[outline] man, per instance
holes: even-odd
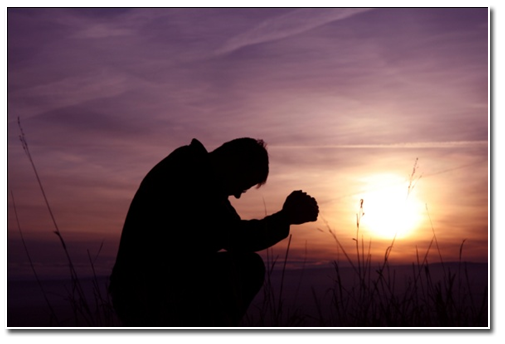
[[[116,312],[125,325],[131,327],[145,326],[154,327],[182,327],[237,326],[250,303],[262,286],[265,270],[262,258],[254,252],[270,247],[288,236],[291,225],[317,220],[318,208],[315,199],[300,191],[295,191],[289,195],[280,211],[261,220],[242,220],[228,200],[229,195],[240,199],[242,193],[254,186],[258,187],[265,183],[268,175],[268,154],[263,141],[249,138],[240,138],[226,143],[209,153],[198,140],[193,139],[190,145],[178,148],[159,163],[146,175],[132,201],[125,221],[116,262],[110,280],[110,291]]]

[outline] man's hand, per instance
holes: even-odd
[[[317,203],[315,199],[300,190],[294,191],[287,197],[282,209],[288,220],[290,224],[303,224],[301,223],[316,221],[319,211]]]

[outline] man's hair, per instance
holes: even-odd
[[[211,152],[213,155],[231,162],[238,168],[244,171],[254,171],[258,173],[257,188],[266,183],[269,171],[269,162],[268,153],[266,149],[266,144],[262,139],[244,138],[238,138],[225,143]]]

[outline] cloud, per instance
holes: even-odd
[[[71,37],[81,39],[92,39],[125,36],[130,36],[135,34],[135,29],[136,21],[126,21],[125,19],[132,19],[132,17],[124,14],[118,18],[116,16],[123,13],[121,9],[117,10],[112,9],[97,11],[94,9],[81,9],[78,11],[71,9],[53,9],[48,11],[48,16],[50,16],[51,20],[72,29]]]
[[[226,54],[246,46],[270,41],[284,38],[298,34],[331,22],[345,19],[363,12],[369,11],[371,9],[363,8],[335,8],[323,10],[316,8],[310,9],[298,9],[274,18],[265,20],[255,27],[228,40],[221,48],[217,50],[216,54]]]
[[[479,140],[481,141],[449,141],[445,142],[441,141],[433,142],[407,142],[387,144],[353,144],[331,145],[324,145],[320,146],[306,145],[301,146],[293,145],[282,145],[276,146],[276,148],[287,149],[305,149],[322,148],[320,149],[329,148],[351,148],[361,149],[365,148],[380,149],[395,148],[393,149],[402,148],[410,148],[414,149],[423,148],[458,148],[481,147],[485,147],[488,145],[488,141]]]
[[[23,225],[34,232],[46,230],[47,213],[30,166],[18,140],[16,117],[20,116],[40,174],[62,228],[96,237],[102,232],[112,235],[115,244],[131,198],[146,172],[172,150],[196,137],[210,150],[235,137],[246,136],[264,138],[271,154],[271,175],[266,186],[250,192],[237,202],[237,210],[245,217],[257,218],[280,209],[289,191],[300,188],[316,196],[326,217],[337,227],[349,216],[353,221],[355,203],[352,197],[365,189],[360,180],[370,174],[391,173],[407,177],[417,156],[422,167],[423,178],[417,190],[427,197],[435,219],[448,219],[436,228],[455,227],[453,217],[473,226],[486,226],[488,121],[487,112],[487,31],[472,31],[465,17],[446,17],[453,11],[403,9],[398,17],[398,10],[379,10],[358,16],[369,9],[145,9],[121,10],[97,9],[9,10],[9,174],[8,187],[14,190]],[[468,210],[471,204],[480,209],[473,221]],[[314,248],[326,255],[328,251],[323,244]],[[267,42],[258,49],[239,49]],[[297,257],[302,252],[292,241]],[[12,221],[8,231],[16,228]]]
[[[119,36],[130,36],[132,33],[132,31],[127,29],[111,27],[110,25],[99,23],[101,24],[96,24],[85,28],[75,36],[81,38],[100,38],[105,37],[107,38]]]
[[[107,71],[102,71],[93,76],[85,75],[75,75],[66,77],[43,84],[30,85],[27,72],[17,78],[24,80],[26,86],[22,89],[11,92],[9,96],[9,100],[15,109],[17,114],[23,117],[33,117],[42,113],[65,107],[75,106],[84,102],[100,98],[117,96],[127,91],[131,88],[132,80],[127,78],[123,75],[111,73]],[[134,80],[138,84],[142,80]]]

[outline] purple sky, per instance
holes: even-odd
[[[100,259],[101,272],[107,273],[113,263],[125,214],[138,185],[148,170],[174,149],[197,138],[210,150],[233,138],[247,136],[265,139],[270,155],[270,175],[266,185],[232,201],[243,218],[257,218],[280,209],[286,196],[293,190],[303,189],[320,201],[321,217],[316,223],[292,227],[291,257],[293,264],[304,259],[315,266],[336,259],[336,247],[324,220],[351,251],[359,199],[364,198],[363,236],[373,240],[373,254],[380,260],[392,238],[378,237],[366,215],[373,213],[374,192],[407,182],[417,157],[419,165],[415,175],[421,176],[411,196],[420,206],[412,233],[396,243],[392,260],[408,263],[414,260],[416,246],[425,251],[435,229],[445,259],[456,260],[464,238],[466,260],[488,261],[488,8],[406,9],[275,9],[8,9],[8,190],[14,193],[19,220],[34,259],[47,274],[66,273],[64,258],[33,172],[20,143],[17,121],[20,117],[29,147],[60,229],[72,247],[76,259],[84,259],[87,249],[95,253],[104,241]],[[8,202],[8,265],[10,276],[28,274],[10,194]],[[274,249],[282,254],[285,242]],[[392,214],[391,223],[401,218]]]

